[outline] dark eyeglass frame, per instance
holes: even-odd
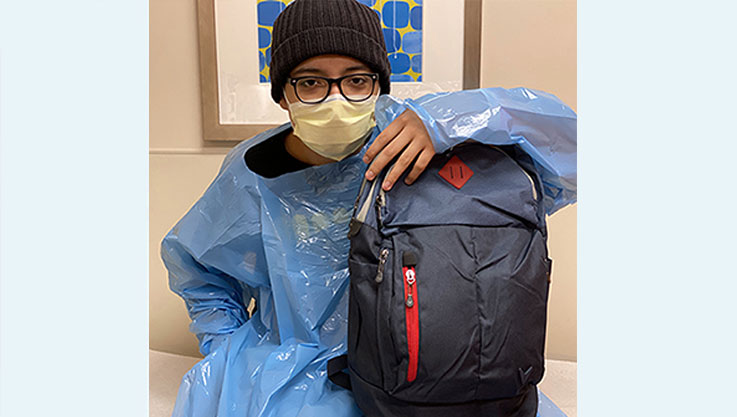
[[[341,95],[347,100],[351,102],[360,102],[368,100],[373,94],[374,89],[378,80],[379,73],[353,73],[337,78],[331,78],[319,76],[305,76],[293,78],[289,77],[287,81],[292,85],[295,95],[300,102],[307,104],[318,104],[326,100],[330,93],[333,83],[337,83]],[[352,77],[359,76],[361,75],[368,76],[372,79],[371,94],[360,100],[351,99],[343,92],[341,84],[343,80]],[[328,87],[326,91],[326,95],[318,101],[304,101],[299,95],[297,91],[297,83],[304,79],[320,79],[328,82]]]

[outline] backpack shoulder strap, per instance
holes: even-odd
[[[349,375],[347,372],[347,355],[344,354],[328,360],[327,367],[329,380],[339,386],[348,390],[352,389]],[[346,372],[342,371],[346,369]]]

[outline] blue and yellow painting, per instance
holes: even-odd
[[[382,26],[392,74],[391,81],[396,82],[422,82],[422,7],[423,0],[357,0],[372,8],[379,16]],[[272,27],[277,16],[292,0],[258,0],[257,8],[260,81],[264,83],[270,82],[269,73],[269,65],[271,58]]]

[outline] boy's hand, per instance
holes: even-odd
[[[425,169],[435,154],[433,143],[421,119],[412,111],[407,109],[391,123],[380,134],[366,152],[363,160],[366,164],[373,162],[366,173],[366,178],[371,181],[398,153],[402,152],[390,174],[385,179],[382,188],[387,191],[391,189],[394,184],[410,164],[417,158],[412,169],[405,179],[405,183],[409,185],[413,183]]]

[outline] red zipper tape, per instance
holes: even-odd
[[[414,266],[410,267],[404,267],[402,268],[405,294],[405,314],[407,326],[407,335],[409,358],[407,381],[412,383],[416,378],[418,365],[419,345],[419,299],[417,295],[417,279]]]

